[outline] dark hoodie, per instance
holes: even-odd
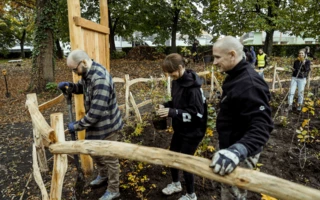
[[[236,143],[241,143],[248,149],[248,156],[253,156],[260,152],[261,152],[263,145],[268,141],[270,133],[273,129],[273,122],[271,116],[271,109],[269,105],[270,98],[270,94],[268,86],[266,83],[250,65],[244,59],[236,65],[232,70],[226,72],[228,75],[225,80],[222,87],[223,91],[223,95],[220,102],[220,110],[218,114],[216,124],[219,137],[219,145],[220,149],[225,149]]]
[[[186,69],[182,77],[176,80],[172,81],[172,91],[171,89],[172,100],[166,103],[165,106],[170,108],[169,113],[169,117],[172,117],[172,123],[175,134],[179,134],[187,138],[202,138],[205,134],[207,118],[207,107],[201,86],[202,82],[199,76],[192,70]]]

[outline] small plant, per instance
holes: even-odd
[[[150,88],[151,86],[150,95],[151,101],[152,103],[151,118],[153,122],[154,126],[154,128],[159,129],[165,129],[167,128],[167,124],[166,120],[168,119],[161,117],[157,116],[156,111],[157,109],[158,111],[158,105],[161,105],[166,102],[170,100],[171,97],[167,94],[166,89],[167,83],[165,79],[164,80],[158,81],[152,80],[154,81],[150,81]]]
[[[315,115],[315,111],[314,104],[315,106],[315,101],[311,99],[312,95],[310,92],[305,100],[305,104],[303,108],[302,109],[302,113],[306,113],[307,114],[307,118],[303,120],[300,127],[296,130],[298,141],[298,142],[303,144],[306,143],[313,143],[318,141],[318,138],[320,135],[317,128],[313,127],[314,128],[310,127],[310,115],[314,116]]]
[[[182,47],[181,52],[182,55],[185,56],[190,56],[191,55],[191,51],[186,47]]]
[[[57,93],[58,91],[57,87],[57,83],[51,82],[50,82],[46,84],[46,88],[45,89],[50,92],[53,93]]]
[[[126,179],[120,181],[120,187],[124,189],[125,190],[129,190],[133,191],[136,195],[136,197],[142,200],[147,200],[147,196],[150,191],[156,188],[156,184],[149,183],[150,180],[147,175],[143,175],[143,173],[144,169],[152,167],[151,166],[151,165],[147,163],[139,162],[133,162],[126,160],[121,163],[121,164],[124,168],[125,167],[129,164],[131,168],[131,171],[126,174]]]
[[[287,116],[278,116],[277,118],[282,126],[285,127],[287,127],[289,123],[288,120]]]
[[[216,125],[215,120],[216,122],[216,111],[213,106],[209,104],[208,107],[208,114],[207,127],[205,135],[198,148],[196,152],[195,153],[196,156],[205,157],[207,157],[206,153],[215,151],[215,149],[211,144],[211,139],[213,136],[213,130],[215,129]]]

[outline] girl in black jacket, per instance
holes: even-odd
[[[178,152],[190,155],[194,155],[195,152],[199,144],[205,135],[207,119],[207,107],[201,86],[202,82],[198,75],[193,71],[185,68],[185,64],[181,55],[174,53],[166,57],[162,65],[163,71],[173,78],[171,92],[172,100],[164,104],[159,106],[157,113],[160,117],[172,117],[172,124],[174,131],[170,146],[170,151]],[[173,182],[161,191],[167,195],[182,191],[181,184],[179,180],[179,170],[177,169],[171,168],[171,173]],[[186,185],[187,194],[181,197],[179,200],[196,200],[197,198],[194,192],[194,175],[187,172],[183,172]]]
[[[304,88],[306,84],[306,79],[310,70],[310,60],[305,59],[305,53],[302,49],[301,51],[300,49],[298,58],[294,61],[293,68],[292,78],[288,98],[288,111],[292,110],[292,105],[295,92],[295,91],[298,86],[298,103],[297,110],[300,111],[303,103],[304,93]]]

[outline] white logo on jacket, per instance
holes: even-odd
[[[182,116],[183,122],[191,122],[191,118],[192,118],[190,114],[188,113],[182,113]]]

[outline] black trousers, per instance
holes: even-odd
[[[202,139],[203,138],[193,139],[188,139],[177,133],[174,133],[171,140],[170,149],[172,151],[186,154],[190,155],[194,155],[195,151],[196,151],[198,146]],[[186,187],[187,193],[191,194],[194,193],[194,175],[188,172],[183,171],[184,178],[186,183]],[[179,170],[174,168],[170,168],[173,182],[178,182],[179,180]]]

